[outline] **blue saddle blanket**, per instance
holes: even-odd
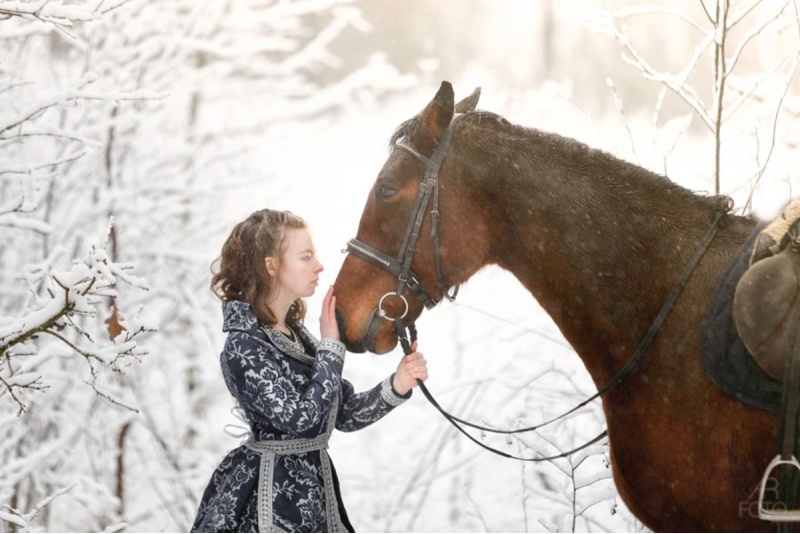
[[[732,309],[735,290],[738,282],[748,268],[752,249],[760,231],[764,229],[764,224],[758,224],[742,247],[731,266],[717,285],[711,304],[704,319],[701,340],[702,361],[706,372],[714,384],[725,392],[741,401],[758,408],[779,413],[781,403],[782,387],[781,383],[762,371],[745,347],[733,322]]]

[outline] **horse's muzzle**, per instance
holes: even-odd
[[[369,316],[367,325],[361,331],[356,339],[349,338],[347,334],[347,320],[344,315],[338,310],[336,310],[337,321],[339,326],[340,338],[349,352],[358,353],[370,352],[378,354],[386,353],[392,350],[396,345],[396,340],[385,347],[379,343],[379,336],[385,333],[380,328],[390,328],[392,323],[383,318],[374,309]],[[394,338],[390,334],[389,338]]]

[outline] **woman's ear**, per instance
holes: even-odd
[[[271,277],[276,277],[278,272],[277,263],[274,258],[270,257],[266,257],[264,261],[265,261],[266,270]]]

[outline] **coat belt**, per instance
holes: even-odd
[[[270,453],[282,455],[293,454],[299,454],[328,448],[330,434],[326,432],[314,438],[305,439],[257,441],[250,437],[244,444],[246,447],[255,452],[264,453]]]

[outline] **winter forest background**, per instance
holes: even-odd
[[[230,398],[220,377],[217,357],[222,344],[219,305],[209,292],[209,268],[232,226],[260,207],[291,209],[310,221],[325,270],[323,284],[332,283],[395,126],[424,107],[444,79],[452,82],[459,99],[482,86],[481,108],[499,113],[515,123],[568,135],[662,174],[693,190],[732,195],[738,211],[771,218],[793,194],[799,170],[790,163],[800,141],[798,2],[790,0],[686,0],[649,3],[619,0],[526,1],[168,0],[0,0],[0,531],[184,531],[189,528],[202,490],[221,455],[239,444]],[[406,406],[362,433],[335,435],[330,446],[355,528],[362,531],[602,531],[641,530],[615,493],[604,443],[571,458],[539,465],[492,456],[460,436],[417,394]],[[419,319],[420,347],[430,360],[430,387],[444,405],[462,416],[502,427],[526,426],[563,412],[596,391],[580,361],[530,295],[508,274],[490,267],[466,284],[455,304],[446,303]],[[575,417],[519,439],[482,437],[491,446],[527,456],[568,450],[604,429],[601,407],[595,402]],[[344,375],[363,391],[394,371],[400,352],[389,355],[349,355]],[[321,294],[309,300],[308,326],[316,333]]]

